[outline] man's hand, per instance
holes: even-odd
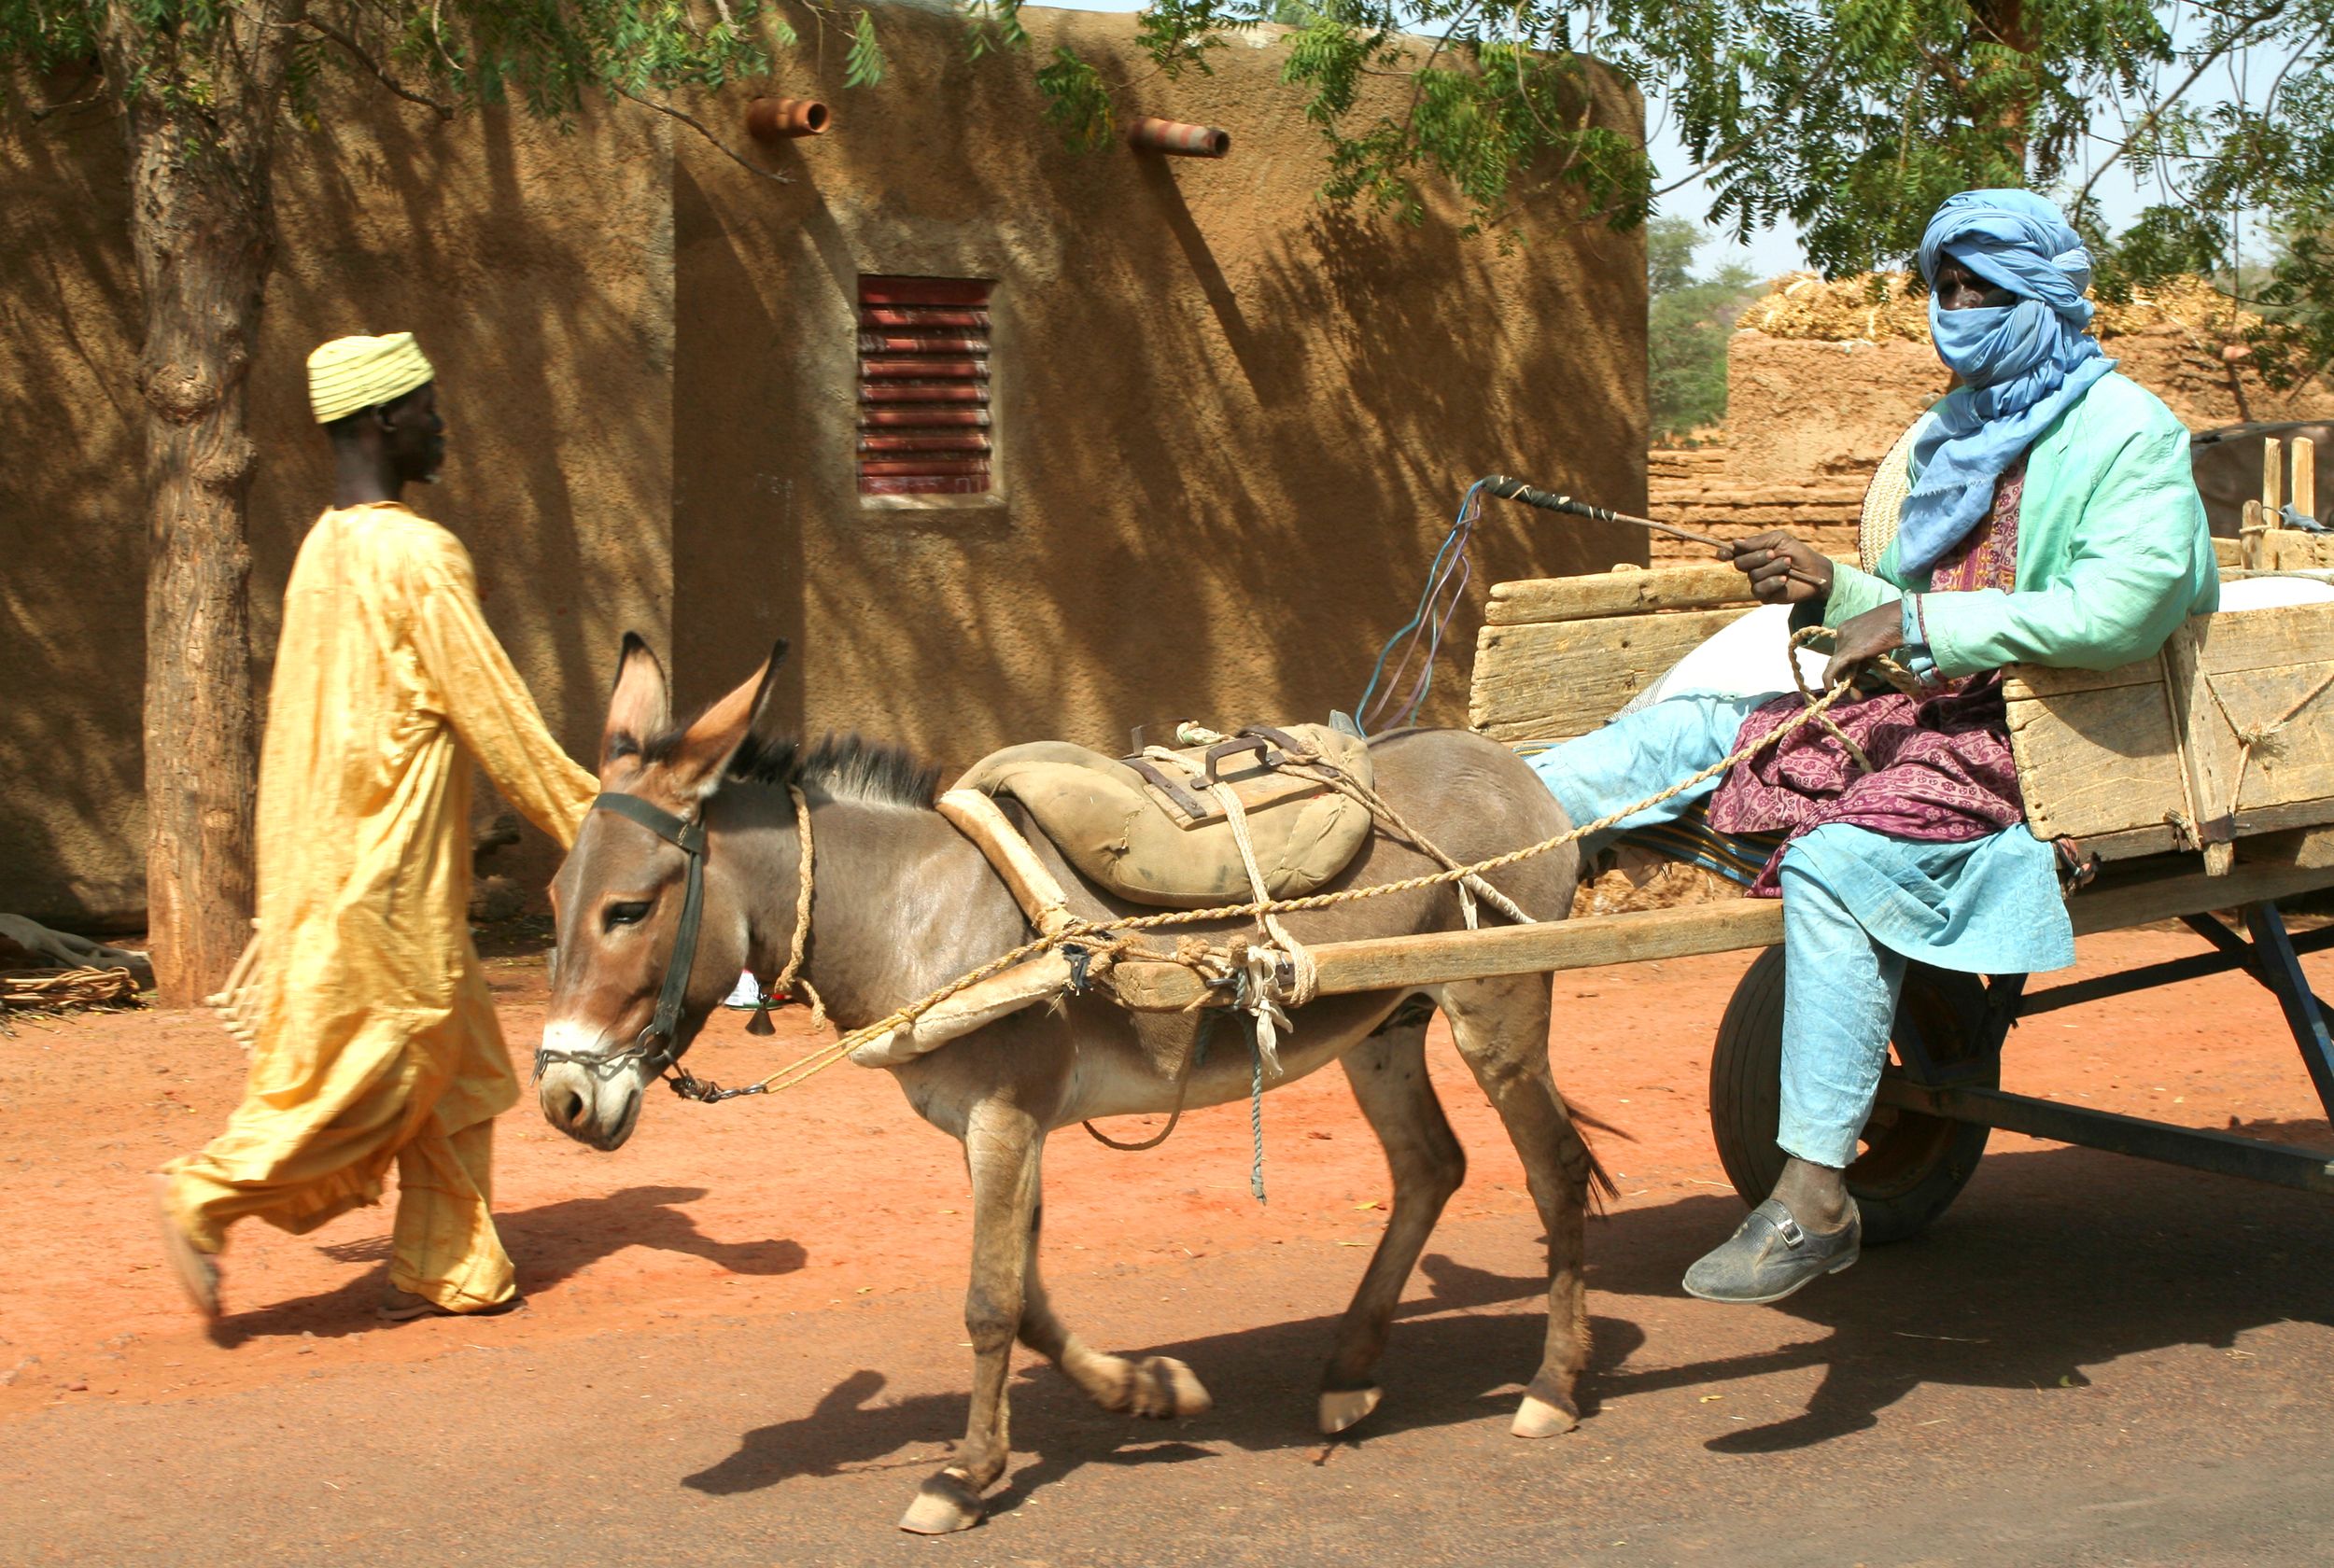
[[[1899,602],[1893,601],[1856,616],[1835,630],[1835,651],[1823,675],[1826,689],[1858,673],[1873,659],[1890,653],[1903,643],[1903,611]]]
[[[1722,555],[1749,577],[1753,596],[1764,604],[1793,604],[1829,594],[1833,579],[1832,561],[1787,531],[1775,530],[1722,546]]]

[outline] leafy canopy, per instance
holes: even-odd
[[[2242,217],[2276,245],[2261,300],[2275,319],[2262,338],[2287,375],[2307,374],[2334,357],[2334,0],[1624,0],[1584,5],[1523,0],[1153,0],[1138,22],[1143,44],[1165,76],[1202,71],[1233,28],[1287,25],[1283,71],[1325,140],[1325,197],[1419,218],[1425,189],[1441,187],[1465,201],[1475,227],[1508,230],[1520,205],[1569,185],[1592,213],[1623,227],[1642,221],[1698,176],[1712,193],[1705,219],[1738,238],[1786,221],[1800,230],[1811,262],[1835,276],[1904,262],[1938,203],[1956,190],[1985,185],[2030,186],[2064,201],[2092,239],[2107,297],[2183,271],[2237,278]],[[1640,147],[1590,112],[1592,59],[1628,80],[1686,150],[1686,168],[1658,169]],[[1060,122],[1089,141],[1108,136],[1117,89],[1100,66],[1061,50],[1039,72]],[[2159,197],[2117,236],[2102,231],[2097,182],[2119,164]],[[992,0],[982,12],[1010,15],[1012,0]],[[1400,90],[1363,97],[1377,77]]]
[[[352,77],[449,117],[464,108],[512,104],[546,118],[564,119],[597,93],[633,100],[708,132],[694,118],[646,94],[680,87],[714,89],[770,71],[774,49],[796,41],[783,15],[758,0],[0,0],[0,59],[71,87],[63,99],[34,102],[35,119],[109,96],[165,117],[186,146],[234,155],[284,109],[311,124],[328,91]],[[871,51],[874,41],[863,10],[858,28]]]
[[[2334,358],[2334,0],[1152,0],[1136,22],[1155,76],[1203,75],[1234,29],[1277,25],[1283,75],[1323,139],[1325,199],[1419,219],[1434,188],[1458,197],[1474,227],[1513,236],[1519,209],[1564,187],[1586,212],[1624,227],[1643,221],[1696,177],[1708,179],[1707,221],[1737,237],[1786,221],[1800,230],[1811,261],[1834,276],[1901,263],[1942,197],[1973,185],[2028,185],[2064,200],[2093,240],[2107,297],[2180,271],[2239,278],[2241,242],[2271,248],[2258,299],[2272,319],[2260,336],[2272,374],[2306,375]],[[886,77],[879,7],[776,6],[750,0],[0,0],[0,59],[84,77],[67,96],[117,93],[230,133],[255,51],[286,50],[281,78],[259,77],[258,95],[311,113],[328,78],[353,74],[442,112],[508,102],[559,118],[598,93],[638,101],[711,133],[653,92],[766,77],[798,41],[791,14],[839,47],[845,88],[879,89]],[[1033,63],[1054,125],[1074,142],[1097,147],[1114,138],[1128,81],[1116,66],[1060,47]],[[1595,62],[1635,88],[1686,151],[1686,168],[1656,168],[1622,117],[1600,114]],[[955,0],[972,55],[1027,48],[1017,0]],[[2118,163],[2158,197],[2120,235],[2103,233],[2096,186]]]

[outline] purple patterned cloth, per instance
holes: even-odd
[[[2000,672],[1989,672],[1949,682],[1935,693],[1916,698],[1893,692],[1835,706],[1828,714],[1868,757],[1873,769],[1862,773],[1836,738],[1813,723],[1732,769],[1709,802],[1708,821],[1725,833],[1784,833],[1787,836],[1748,891],[1757,897],[1779,897],[1778,872],[1789,840],[1826,823],[1843,822],[1906,840],[1948,843],[1977,839],[2021,821],[2025,814],[2009,741]],[[2018,514],[2026,468],[2022,457],[2001,476],[1990,516],[1934,569],[1932,593],[2014,587]],[[1805,709],[1804,700],[1794,693],[1764,705],[1748,716],[1736,738],[1737,749],[1772,732]]]

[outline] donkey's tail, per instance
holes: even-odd
[[[1569,1136],[1563,1156],[1567,1174],[1584,1195],[1591,1211],[1602,1214],[1608,1203],[1619,1197],[1617,1183],[1581,1129],[1589,1128],[1632,1142],[1635,1138],[1572,1101],[1565,1100]]]

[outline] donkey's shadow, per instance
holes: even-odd
[[[2091,1367],[2180,1344],[2231,1350],[2244,1331],[2290,1320],[2334,1323],[2334,1288],[2319,1267],[2325,1200],[2071,1148],[1993,1155],[1957,1206],[1918,1239],[1868,1253],[1849,1274],[1820,1282],[1784,1304],[1775,1350],[1632,1369],[1647,1333],[1632,1321],[1599,1315],[1582,1391],[1583,1417],[1640,1395],[1815,1368],[1822,1378],[1800,1412],[1711,1440],[1709,1449],[1738,1454],[1803,1449],[1877,1425],[1883,1411],[1925,1384],[2032,1390],[2046,1397],[2082,1397]],[[1013,1393],[1017,1432],[1038,1452],[991,1499],[993,1513],[1089,1463],[1189,1463],[1226,1444],[1249,1450],[1322,1447],[1311,1425],[1315,1377],[1337,1320],[1326,1315],[1150,1347],[1188,1361],[1211,1387],[1238,1393],[1203,1416],[1159,1428],[1100,1410],[1042,1361],[1023,1365]],[[1387,1403],[1345,1441],[1508,1416],[1540,1348],[1542,1278],[1493,1274],[1431,1253],[1421,1264],[1432,1294],[1406,1303],[1381,1369]],[[747,1432],[735,1453],[682,1481],[714,1495],[752,1491],[787,1479],[873,1467],[913,1470],[941,1463],[965,1416],[962,1391],[878,1404],[883,1374],[861,1369],[839,1384],[809,1414]],[[1589,1284],[1608,1309],[1638,1296],[1673,1298],[1663,1332],[1691,1354],[1694,1314],[1736,1310],[1686,1302],[1678,1283],[1685,1267],[1740,1219],[1734,1199],[1700,1196],[1620,1213],[1591,1229]],[[2250,1133],[2305,1143],[2326,1140],[2324,1123],[2246,1128]],[[1514,1302],[1513,1312],[1459,1311]]]
[[[1034,1359],[1019,1368],[1012,1394],[1015,1423],[1023,1433],[1046,1432],[1045,1453],[1015,1473],[988,1501],[992,1513],[1090,1463],[1127,1465],[1184,1463],[1215,1457],[1206,1444],[1227,1440],[1246,1449],[1321,1445],[1303,1423],[1313,1409],[1312,1374],[1328,1350],[1337,1319],[1326,1316],[1217,1335],[1153,1349],[1189,1361],[1204,1379],[1242,1390],[1238,1403],[1188,1421],[1156,1424],[1101,1410],[1049,1365]],[[924,1394],[891,1403],[876,1402],[887,1380],[881,1372],[862,1368],[840,1381],[806,1414],[748,1432],[732,1456],[682,1479],[691,1489],[719,1496],[756,1491],[791,1478],[873,1469],[928,1469],[942,1463],[963,1424],[966,1397],[961,1393]],[[1406,1362],[1452,1369],[1535,1366],[1546,1323],[1537,1310],[1483,1316],[1455,1309],[1544,1299],[1545,1279],[1498,1276],[1434,1253],[1421,1263],[1434,1294],[1404,1303],[1397,1317],[1427,1318],[1401,1328],[1392,1349]],[[1482,1376],[1460,1407],[1432,1395],[1398,1413],[1394,1395],[1367,1429],[1371,1435],[1509,1412],[1520,1385],[1514,1377]],[[1644,1339],[1634,1324],[1602,1318],[1595,1322],[1591,1377],[1619,1365]],[[1406,1400],[1415,1392],[1389,1361],[1386,1380]]]

